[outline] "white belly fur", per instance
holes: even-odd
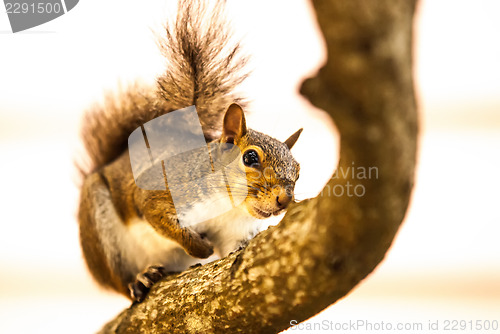
[[[139,270],[143,270],[151,265],[160,264],[170,271],[181,271],[186,269],[190,266],[199,263],[204,264],[225,256],[239,247],[242,241],[250,239],[263,228],[267,228],[269,225],[260,220],[253,217],[244,208],[238,207],[215,218],[189,227],[199,233],[205,233],[209,241],[213,243],[215,254],[207,259],[200,259],[189,256],[177,242],[164,237],[157,233],[147,221],[139,219],[130,222],[126,229],[127,248],[127,252]],[[186,217],[192,214],[198,221],[200,212],[196,207]]]

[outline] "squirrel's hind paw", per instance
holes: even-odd
[[[163,266],[157,265],[151,265],[146,270],[136,276],[136,281],[128,285],[131,297],[134,302],[142,302],[150,290],[153,285],[163,278],[174,273],[170,272],[167,272]]]

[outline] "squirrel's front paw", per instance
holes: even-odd
[[[214,253],[214,249],[212,243],[206,238],[197,233],[193,233],[191,242],[186,249],[187,253],[193,257],[202,258],[207,258]]]
[[[128,285],[131,297],[135,302],[139,302],[143,301],[146,296],[153,285],[164,277],[172,273],[167,272],[163,266],[155,265],[148,267],[144,272],[140,273],[136,276],[136,281]]]

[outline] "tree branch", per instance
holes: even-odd
[[[331,114],[341,134],[341,150],[337,176],[329,182],[321,196],[291,206],[282,222],[255,237],[244,250],[222,259],[168,278],[155,285],[144,302],[133,305],[104,327],[102,333],[203,333],[217,332],[274,333],[288,328],[292,319],[302,321],[314,315],[344,296],[361,280],[369,274],[384,257],[406,212],[413,183],[416,152],[417,120],[412,78],[412,22],[416,1],[314,0],[318,21],[327,42],[328,60],[317,76],[304,82],[301,91],[314,104]],[[332,194],[359,184],[363,184],[364,196],[336,196]],[[365,179],[357,174],[360,167],[378,174]]]

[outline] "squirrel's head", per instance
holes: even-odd
[[[237,145],[241,152],[240,160],[238,164],[240,169],[245,171],[246,177],[246,185],[248,194],[244,202],[246,208],[251,215],[261,219],[282,213],[294,199],[294,189],[296,181],[299,177],[300,165],[293,157],[290,151],[302,132],[301,128],[283,142],[264,134],[247,128],[243,111],[239,105],[233,103],[228,109],[224,117],[222,135],[219,142]],[[240,182],[240,186],[246,186]]]

